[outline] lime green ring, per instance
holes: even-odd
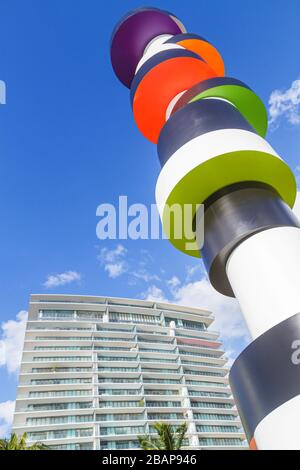
[[[206,199],[217,191],[231,184],[247,181],[252,181],[264,183],[269,185],[275,189],[283,200],[292,208],[296,199],[297,189],[295,177],[288,165],[282,160],[277,157],[265,152],[250,150],[226,153],[210,159],[196,167],[183,177],[173,189],[166,201],[166,205],[170,207],[174,204],[178,204],[183,209],[184,204],[192,204],[192,217],[195,216],[197,204],[202,204]],[[163,210],[162,223],[165,232],[170,242],[180,251],[191,256],[199,258],[201,254],[198,249],[192,250],[187,249],[186,245],[191,243],[194,240],[189,240],[184,237],[175,239],[171,234],[178,233],[178,225],[174,227],[174,221],[171,217],[169,231],[168,228],[168,212],[165,207]],[[181,233],[184,234],[183,221],[182,222]]]
[[[236,85],[221,85],[206,90],[198,94],[189,101],[189,103],[208,97],[212,98],[214,97],[226,99],[234,105],[259,135],[263,137],[266,135],[268,124],[268,118],[266,109],[262,101],[253,91],[248,88]]]

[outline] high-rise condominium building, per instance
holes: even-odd
[[[212,313],[204,310],[157,302],[103,297],[59,295],[31,295],[13,426],[13,431],[19,434],[27,432],[29,441],[41,441],[56,449],[130,449],[138,447],[137,435],[155,432],[153,425],[157,422],[169,423],[175,427],[184,421],[188,422],[188,432],[184,444],[185,448],[245,448],[245,437],[228,384],[226,359],[216,332],[207,328],[213,321]]]

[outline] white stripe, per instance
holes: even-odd
[[[300,450],[300,435],[299,431],[300,415],[300,395],[298,395],[277,408],[269,414],[257,425],[254,436],[258,449],[267,450]],[[294,367],[299,367],[299,374],[300,372],[300,365]]]
[[[180,148],[171,156],[162,169],[157,181],[156,188],[156,200],[159,212],[162,215],[165,205],[170,194],[176,185],[191,171],[203,163],[217,156],[236,151],[248,150],[265,152],[272,155],[280,160],[282,160],[268,142],[257,134],[248,131],[236,129],[221,129],[201,135],[189,141]]]
[[[183,91],[178,93],[170,102],[168,106],[166,111],[165,120],[167,121],[171,115],[173,109],[176,104],[183,94],[186,93],[187,90],[185,90]]]
[[[150,58],[159,53],[167,50],[171,50],[184,49],[182,46],[175,44],[163,44],[162,45],[160,41],[157,43],[153,43],[150,48],[146,51],[138,63],[135,71],[135,75],[145,62],[147,62]]]
[[[229,281],[240,306],[253,339],[259,336],[280,322],[299,312],[300,312],[300,229],[296,227],[279,227],[264,231],[252,236],[237,246],[228,259],[226,268]]]

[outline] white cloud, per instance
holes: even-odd
[[[4,438],[8,436],[9,435],[13,419],[14,410],[15,406],[15,402],[10,400],[5,402],[0,403],[0,438]]]
[[[123,245],[119,244],[115,249],[109,250],[106,248],[102,248],[100,254],[99,258],[100,260],[104,260],[106,262],[110,262],[112,263],[125,256],[127,252],[127,250]]]
[[[163,290],[158,287],[154,285],[151,285],[147,290],[147,291],[141,294],[141,297],[145,300],[160,302],[168,302],[167,298],[166,298],[164,293]]]
[[[116,278],[120,276],[127,271],[128,267],[124,259],[127,253],[127,249],[123,245],[119,244],[115,249],[110,250],[107,248],[102,248],[98,257],[102,265],[104,266],[104,270],[108,273],[108,276],[112,278]]]
[[[167,283],[170,288],[174,288],[178,287],[181,283],[181,282],[177,276],[173,276],[172,278],[167,281]]]
[[[104,266],[105,271],[107,271],[109,277],[114,278],[116,278],[122,275],[126,270],[126,266],[124,262],[120,262],[116,263],[109,263]]]
[[[160,281],[160,277],[155,274],[150,273],[145,269],[141,269],[136,271],[131,271],[130,274],[134,277],[142,280],[145,282],[156,281]]]
[[[26,326],[27,316],[27,311],[20,311],[17,315],[15,320],[10,320],[3,322],[1,326],[0,349],[0,366],[5,366],[9,373],[16,373],[18,370],[20,365],[22,354],[25,330]]]
[[[194,274],[198,274],[198,277],[202,275],[203,276],[205,272],[204,270],[203,272],[203,267],[202,263],[198,261],[197,264],[188,266],[186,266],[186,282],[190,281],[196,275]]]
[[[79,273],[75,271],[66,271],[66,272],[53,275],[49,275],[47,279],[43,284],[45,288],[51,288],[64,285],[69,284],[75,281],[80,281],[81,277],[80,273]]]
[[[300,79],[296,79],[298,80],[293,81],[290,87],[286,91],[275,89],[271,94],[269,100],[269,106],[270,124],[278,123],[278,121],[281,117],[285,117],[290,124],[300,124],[300,114],[299,110],[300,100]]]

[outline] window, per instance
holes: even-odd
[[[201,322],[190,321],[176,318],[169,317],[165,317],[165,326],[169,326],[171,322],[174,322],[175,326],[175,327],[195,330],[202,331],[206,330],[206,326],[205,323]]]
[[[99,429],[99,433],[101,436],[110,435],[118,435],[137,434],[141,434],[145,433],[145,429],[144,426],[124,426],[120,427],[100,427]]]
[[[238,445],[242,445],[242,441],[240,439],[236,438],[199,438],[199,444],[201,445],[220,446],[228,446],[230,445],[234,446]]]
[[[123,407],[125,408],[130,407],[135,407],[144,406],[143,400],[139,400],[141,401],[104,401],[99,403],[99,407],[110,407],[114,408]]]
[[[27,406],[27,410],[37,411],[46,410],[58,410],[69,409],[78,408],[76,409],[91,408],[92,406],[92,402],[70,402],[68,403],[57,403],[35,404],[30,404]]]
[[[67,396],[74,396],[91,395],[93,391],[89,390],[61,390],[57,391],[37,391],[29,392],[29,397],[48,397]]]
[[[59,320],[62,319],[70,319],[74,318],[74,310],[54,310],[50,309],[52,310],[41,310],[40,313],[40,317],[43,319]]]
[[[69,379],[32,379],[31,382],[32,385],[61,384],[67,384],[86,383],[91,383],[93,379],[87,378],[73,378]]]
[[[149,413],[148,411],[148,419],[151,420],[155,420],[160,421],[158,420],[173,419],[182,419],[184,418],[183,413]]]
[[[84,320],[93,320],[102,321],[103,317],[103,313],[98,311],[77,311],[76,316],[77,320],[83,321]]]
[[[160,322],[160,317],[158,316],[152,315],[138,314],[132,313],[114,312],[110,312],[109,315],[109,319],[111,322],[140,323],[159,324]]]
[[[208,413],[195,413],[194,411],[193,415],[195,420],[219,420],[223,421],[232,420],[236,420],[237,418],[237,416],[236,415],[228,414]]]
[[[91,356],[52,356],[54,357],[48,356],[49,357],[44,357],[40,356],[42,357],[33,357],[33,361],[39,362],[43,362],[62,361],[60,362],[69,361],[90,361],[92,360]]]
[[[123,421],[140,420],[144,420],[145,418],[144,414],[142,413],[118,413],[114,414],[97,414],[96,417],[96,421]]]
[[[191,401],[191,406],[194,408],[227,408],[229,409],[233,407],[233,405],[228,403],[224,403],[208,402],[197,402]]]
[[[231,432],[229,433],[241,432],[241,429],[235,426],[213,425],[197,425],[196,428],[197,432]]]
[[[66,416],[54,416],[48,417],[28,418],[26,419],[26,423],[28,426],[35,425],[61,424],[68,423],[89,422],[93,421],[93,415],[68,415]]]
[[[66,444],[54,445],[48,446],[51,448],[55,450],[93,450],[93,443],[91,442],[89,443],[70,443]]]
[[[81,429],[67,429],[55,430],[39,432],[29,432],[28,435],[29,440],[34,441],[43,441],[53,439],[62,439],[76,437],[87,437],[93,435],[93,428],[83,428]]]
[[[179,401],[147,401],[146,404],[146,406],[151,407],[181,407],[181,402]]]

